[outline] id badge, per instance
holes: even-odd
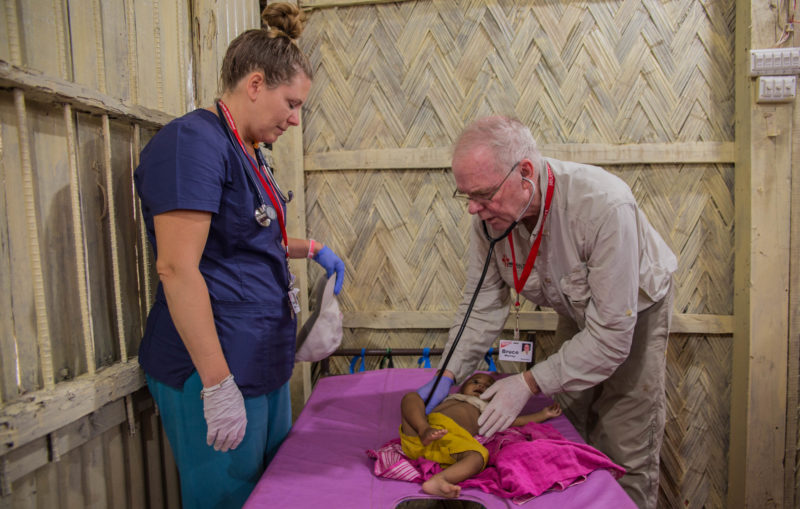
[[[501,339],[499,342],[499,360],[507,361],[526,362],[531,362],[532,358],[532,342],[530,341],[507,340]]]
[[[299,295],[299,288],[291,288],[288,292],[289,299],[293,310],[295,315],[299,314],[301,309],[300,307],[298,293]]]
[[[299,302],[299,288],[295,287],[296,276],[293,273],[289,272],[288,293],[289,300],[292,308],[295,315],[299,314],[301,309]]]

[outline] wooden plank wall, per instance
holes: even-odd
[[[799,502],[797,461],[798,375],[800,334],[798,324],[798,218],[798,114],[795,101],[780,104],[756,102],[756,81],[748,76],[751,50],[778,46],[784,34],[788,36],[787,47],[799,44],[789,23],[798,15],[796,3],[772,6],[756,2],[737,3],[736,20],[736,100],[737,150],[735,190],[737,234],[735,248],[735,325],[733,357],[729,489],[728,504],[752,507],[797,507]]]
[[[668,353],[668,418],[662,457],[660,507],[724,507],[727,494],[733,318],[734,160],[734,2],[564,2],[486,1],[329,2],[302,2],[310,11],[310,24],[300,43],[312,60],[317,75],[302,117],[308,234],[327,243],[344,258],[348,272],[340,302],[345,313],[344,348],[397,348],[442,347],[464,282],[469,216],[451,197],[453,184],[449,169],[449,148],[465,122],[488,113],[513,113],[529,125],[546,155],[600,164],[627,181],[649,218],[679,257],[674,325]],[[553,314],[524,305],[523,327],[537,331],[540,357],[552,351]],[[333,358],[333,371],[347,373],[350,359]],[[414,366],[416,358],[397,358],[395,365]],[[323,275],[313,264],[308,270],[312,282]],[[376,369],[380,358],[367,358],[367,369]],[[518,370],[519,366],[502,364],[501,369]]]
[[[246,28],[258,26],[258,5],[255,1],[157,0],[8,0],[0,8],[0,232],[0,507],[115,507],[180,507],[177,471],[135,356],[155,284],[151,253],[144,234],[131,178],[141,149],[161,125],[193,108],[198,98],[210,102],[216,92],[219,56],[233,37]],[[202,22],[204,39],[193,38]]]

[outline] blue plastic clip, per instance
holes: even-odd
[[[360,356],[355,356],[351,361],[349,370],[352,375],[355,371],[355,366],[360,359],[360,366],[358,370],[360,372],[365,372],[365,348],[362,348]]]
[[[431,368],[430,357],[430,348],[427,347],[423,349],[423,353],[422,357],[419,358],[417,362],[418,365],[422,365],[424,361],[424,368]]]
[[[484,359],[488,365],[488,371],[491,372],[497,372],[497,369],[494,361],[492,357],[492,356],[494,349],[492,346],[485,355]]]

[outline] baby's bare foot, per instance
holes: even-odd
[[[429,427],[420,435],[420,439],[423,445],[427,445],[441,438],[449,432],[445,429],[441,429]]]
[[[461,487],[447,481],[440,476],[436,475],[423,483],[422,488],[424,492],[431,495],[442,496],[448,498],[458,498],[460,495]]]

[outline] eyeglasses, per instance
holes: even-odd
[[[493,190],[489,191],[472,194],[458,192],[458,189],[454,190],[453,197],[454,198],[467,202],[471,201],[484,202],[490,202],[498,192],[510,175],[516,169],[520,162],[516,162],[511,168],[500,183]]]

